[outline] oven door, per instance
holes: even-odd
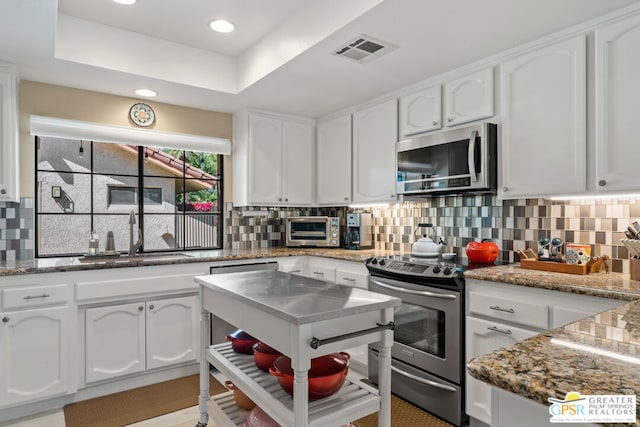
[[[461,383],[461,358],[463,354],[461,335],[461,293],[457,292],[385,278],[369,276],[369,290],[401,298],[402,304],[394,309],[394,344],[392,348],[392,358],[398,359],[418,368],[432,373],[457,384]]]

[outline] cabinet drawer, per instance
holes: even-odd
[[[340,284],[365,289],[367,288],[368,274],[366,274],[339,269],[337,269],[335,273],[335,283]]]
[[[308,270],[307,276],[313,278],[321,280],[328,282],[334,283],[336,278],[336,269],[331,267],[322,266],[318,265],[310,264]]]
[[[12,288],[2,289],[2,310],[27,308],[31,307],[66,303],[69,298],[68,285],[64,284],[59,285],[39,286]]]
[[[477,314],[542,329],[548,329],[548,305],[544,304],[539,304],[508,298],[482,294],[474,292],[469,292],[469,311],[473,314]]]

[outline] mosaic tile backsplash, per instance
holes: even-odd
[[[21,198],[20,203],[6,202],[0,202],[0,261],[12,260],[29,259],[34,257],[33,198]]]
[[[608,255],[612,271],[629,273],[629,253],[620,241],[631,222],[640,218],[640,200],[603,200],[553,201],[546,199],[499,200],[493,195],[478,196],[458,196],[436,197],[420,202],[408,202],[356,210],[372,212],[374,220],[375,249],[392,250],[401,253],[410,253],[412,245],[419,236],[415,234],[418,223],[433,223],[436,235],[446,241],[446,251],[456,253],[460,259],[466,257],[464,249],[468,242],[485,238],[492,239],[501,250],[500,260],[507,262],[517,262],[518,258],[513,251],[531,248],[537,251],[539,239],[543,237],[559,237],[566,243],[592,244],[592,254],[597,256]],[[228,202],[225,213],[226,225],[225,248],[243,248],[284,246],[284,217],[300,215],[323,215],[340,217],[343,224],[347,209],[343,208],[235,208]]]

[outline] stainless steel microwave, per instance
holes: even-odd
[[[290,217],[286,219],[286,246],[291,247],[298,247],[302,246],[309,247],[340,247],[340,222],[338,217],[316,216],[303,216],[301,217]]]
[[[492,123],[483,123],[475,125],[458,128],[400,141],[396,145],[397,165],[397,181],[396,190],[398,194],[411,195],[421,195],[470,192],[491,192],[496,190],[497,178],[497,125]]]

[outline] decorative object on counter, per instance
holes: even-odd
[[[482,239],[482,242],[471,242],[466,245],[465,251],[470,261],[476,263],[488,263],[490,264],[495,262],[499,253],[499,247],[489,239]]]
[[[436,244],[434,239],[438,239],[433,228],[433,224],[429,223],[419,223],[414,232],[414,235],[420,228],[427,228],[426,232],[420,234],[422,235],[412,246],[412,255],[418,257],[438,257],[444,246],[445,242],[441,237]],[[433,239],[428,237],[428,230],[431,229],[433,233]]]
[[[605,273],[609,273],[609,268],[607,262],[609,260],[609,256],[605,255],[601,255],[603,256],[591,258],[592,262],[593,261],[590,265],[589,270],[590,273],[597,273],[601,272],[604,267]]]
[[[107,234],[105,249],[105,254],[110,255],[112,255],[116,253],[115,248],[115,244],[113,231],[108,231]]]
[[[97,234],[96,232],[92,230],[89,241],[88,255],[96,255],[99,251],[99,239]]]
[[[260,407],[256,406],[256,407],[252,409],[247,418],[245,422],[244,427],[279,427],[281,426],[266,413]]]
[[[442,253],[441,255],[443,260],[446,261],[452,261],[455,259],[456,255],[456,253],[454,252],[449,252],[445,253]]]
[[[251,410],[256,407],[256,404],[241,390],[231,381],[227,380],[224,384],[228,390],[233,391],[234,399],[239,408],[247,410]]]
[[[240,353],[252,355],[253,353],[253,345],[259,341],[241,329],[238,329],[226,337],[227,340],[231,342],[232,348],[235,352]]]
[[[129,116],[132,122],[138,126],[143,127],[148,127],[154,124],[155,120],[155,113],[153,109],[148,105],[143,103],[136,103],[130,108],[129,112]]]
[[[253,345],[253,350],[254,360],[257,367],[263,371],[268,372],[274,362],[278,357],[282,355],[281,353],[262,342],[259,341]]]
[[[549,256],[549,251],[550,239],[546,237],[543,237],[539,239],[538,253],[537,256],[540,257],[548,258]]]
[[[583,275],[591,273],[590,268],[595,261],[594,259],[590,260],[587,264],[570,264],[562,262],[557,262],[541,261],[531,258],[521,259],[520,260],[520,267],[526,269],[530,269],[544,271],[563,273]]]
[[[563,240],[558,237],[556,237],[551,240],[551,246],[550,257],[553,258],[562,258],[561,252],[561,248],[564,244]]]
[[[640,259],[636,258],[632,258],[634,259],[630,259],[630,279],[636,281],[640,281]]]
[[[338,352],[311,359],[311,368],[308,372],[308,395],[309,399],[315,400],[327,397],[338,391],[344,382],[348,371],[350,356],[347,352]],[[291,359],[285,355],[277,357],[269,371],[273,376],[277,377],[281,387],[289,394],[293,396],[293,379],[294,373],[291,367]]]
[[[566,262],[570,264],[586,264],[590,260],[591,256],[591,246],[587,244],[566,243],[566,250],[565,254]]]

